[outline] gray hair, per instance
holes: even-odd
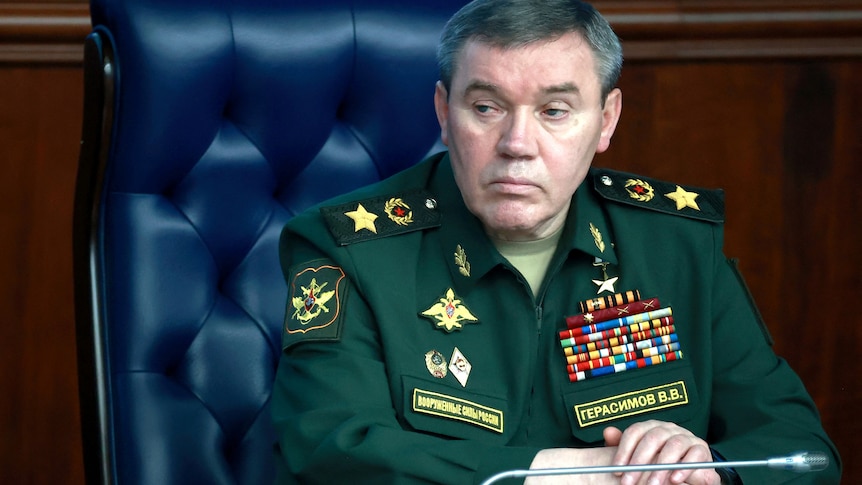
[[[605,18],[590,4],[577,0],[474,0],[456,13],[445,26],[437,52],[437,58],[441,81],[448,91],[451,87],[452,76],[457,67],[456,58],[467,42],[473,40],[503,48],[521,47],[541,40],[554,40],[572,32],[579,32],[591,47],[596,63],[597,72],[602,88],[602,104],[616,84],[620,75],[623,59],[620,41]]]

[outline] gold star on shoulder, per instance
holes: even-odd
[[[683,189],[681,186],[677,185],[676,191],[664,195],[674,201],[675,201],[677,210],[681,210],[686,207],[700,211],[700,209],[695,199],[700,195],[693,192],[689,192]]]
[[[369,212],[359,203],[357,209],[353,211],[346,212],[343,214],[354,221],[355,231],[356,233],[363,229],[366,229],[376,234],[377,230],[374,222],[378,217],[377,215]]]

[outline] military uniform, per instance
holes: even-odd
[[[542,448],[602,446],[602,428],[611,425],[622,428],[647,418],[675,422],[708,441],[714,450],[730,460],[763,458],[802,450],[825,451],[833,459],[828,470],[807,476],[755,467],[738,470],[745,483],[776,483],[786,480],[838,482],[838,454],[820,425],[816,408],[796,374],[770,349],[771,340],[733,263],[723,255],[723,195],[594,168],[575,194],[561,238],[536,297],[518,272],[497,252],[477,219],[468,212],[456,187],[447,154],[440,154],[387,180],[330,201],[289,221],[282,235],[280,254],[289,292],[280,364],[272,404],[284,465],[302,482],[399,483],[414,482],[477,483],[502,470],[526,468]],[[590,324],[604,307],[625,317],[628,303],[642,310],[661,310],[672,313],[672,343],[656,356],[640,347],[606,367],[601,360],[571,361],[578,347],[574,335],[604,335]],[[626,319],[592,344],[610,348]],[[578,330],[568,333],[567,316]]]

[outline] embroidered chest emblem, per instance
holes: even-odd
[[[448,333],[453,331],[462,329],[464,322],[473,323],[478,322],[478,318],[474,316],[466,306],[456,296],[450,287],[446,292],[445,296],[441,298],[430,307],[419,314],[435,322],[436,327],[444,330]]]

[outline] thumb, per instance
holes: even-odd
[[[605,441],[605,446],[618,446],[620,442],[622,435],[622,431],[616,427],[610,426],[603,429],[603,437]]]

